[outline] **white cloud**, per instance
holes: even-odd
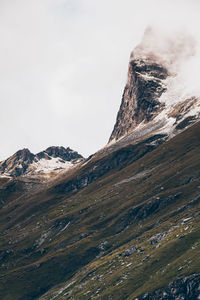
[[[36,152],[48,146],[58,144],[71,147],[87,156],[105,145],[113,128],[123,89],[126,79],[129,55],[131,51],[140,40],[147,25],[151,23],[166,30],[185,26],[198,40],[199,30],[199,1],[191,0],[176,0],[170,1],[150,0],[115,0],[103,1],[91,0],[11,0],[7,1],[3,0],[0,3],[0,83],[0,136],[1,142],[0,159],[4,159],[20,148],[27,147]]]

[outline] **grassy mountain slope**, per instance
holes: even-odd
[[[139,145],[129,145],[103,158],[94,158],[90,160],[80,169],[78,167],[60,179],[55,183],[45,187],[35,194],[23,193],[16,200],[8,193],[7,199],[0,211],[0,228],[1,232],[0,249],[1,272],[0,283],[0,298],[6,300],[61,299],[132,299],[166,286],[172,281],[179,277],[196,273],[200,273],[199,250],[200,246],[200,215],[199,211],[200,205],[200,141],[199,137],[200,125],[199,122],[177,136],[154,149],[152,141],[146,141]],[[10,182],[3,190],[9,190]]]

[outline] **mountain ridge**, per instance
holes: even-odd
[[[8,176],[6,177],[15,176],[33,176],[47,178],[54,173],[56,174],[63,170],[66,170],[72,167],[76,164],[83,160],[83,157],[77,152],[69,148],[70,147],[65,148],[61,146],[52,146],[47,148],[47,149],[36,154],[31,153],[29,149],[25,148],[18,151],[10,157],[4,161],[0,162],[0,176]]]

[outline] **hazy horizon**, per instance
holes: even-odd
[[[5,159],[21,148],[28,148],[32,153],[37,153],[51,146],[60,146],[69,147],[86,157],[95,152],[107,143],[114,126],[127,76],[129,58],[132,50],[141,40],[147,26],[152,25],[160,31],[167,31],[171,34],[179,29],[193,36],[197,44],[195,56],[185,65],[181,72],[187,86],[199,93],[198,75],[200,66],[199,43],[199,21],[200,2],[193,0],[177,0],[165,2],[160,0],[124,1],[60,0],[29,0],[7,1],[3,0],[0,4],[0,38],[1,42],[0,53],[0,76],[1,80],[0,91],[1,115],[0,137],[2,142],[0,153],[0,161]]]

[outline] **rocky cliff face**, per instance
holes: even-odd
[[[70,168],[74,165],[81,161],[83,158],[80,154],[74,151],[68,147],[68,148],[52,146],[41,152],[35,155],[27,149],[23,149],[18,151],[13,155],[4,161],[0,163],[0,175],[9,177],[10,176],[14,176],[16,177],[24,175],[29,176],[35,176],[43,175],[48,176],[51,172],[57,173],[60,171]]]
[[[180,66],[192,56],[194,52],[194,45],[192,37],[184,36],[177,40],[169,40],[165,37],[159,38],[152,28],[148,28],[145,33],[142,42],[134,50],[131,54],[129,65],[127,83],[125,87],[120,108],[117,117],[116,123],[110,138],[109,142],[118,140],[134,132],[141,131],[140,135],[144,135],[147,131],[153,133],[168,133],[169,136],[175,134],[200,118],[200,98],[196,97],[191,93],[185,90],[184,83],[180,82],[179,73]],[[189,45],[187,48],[185,44]]]
[[[84,158],[79,153],[69,148],[70,147],[65,148],[62,146],[50,146],[52,147],[48,147],[45,151],[39,152],[36,156],[38,159],[45,158],[49,159],[54,158],[58,158],[58,157],[64,160],[64,161],[68,161]]]
[[[184,276],[172,282],[167,288],[159,289],[152,293],[146,293],[146,294],[135,299],[136,300],[174,300],[178,299],[185,300],[198,300],[200,297],[200,275],[198,274],[194,274],[189,276]]]
[[[23,149],[16,152],[16,153],[4,161],[0,163],[0,170],[1,174],[19,176],[25,173],[30,164],[32,164],[34,160],[35,156],[27,149]]]
[[[163,66],[158,64],[155,60],[151,59],[134,59],[136,60],[131,60],[129,64],[128,79],[124,92],[120,109],[118,113],[117,120],[110,138],[110,141],[114,139],[118,140],[118,139],[134,130],[141,122],[147,122],[151,121],[158,111],[161,111],[162,105],[159,101],[160,96],[166,91],[166,87],[163,82],[168,76],[168,70]]]

